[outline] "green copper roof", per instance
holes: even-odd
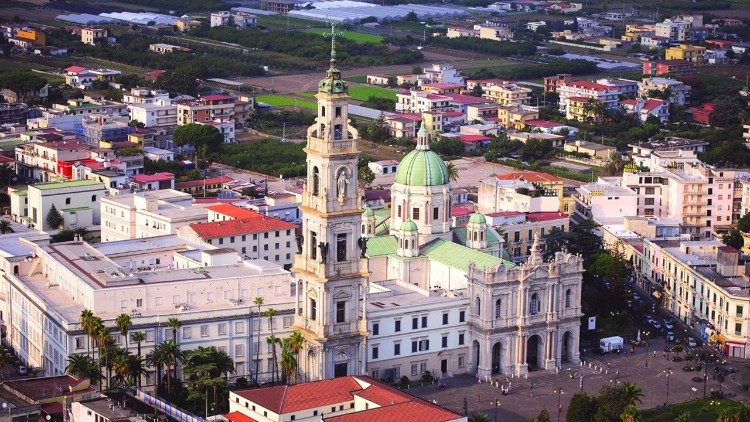
[[[469,262],[474,262],[477,268],[495,267],[502,264],[509,268],[514,266],[513,263],[473,249],[448,241],[442,239],[438,239],[424,245],[420,254],[427,257],[432,260],[442,263],[450,267],[463,271],[468,271]]]
[[[402,159],[398,166],[395,178],[395,182],[403,185],[416,186],[432,186],[448,184],[448,171],[446,165],[437,153],[429,150],[413,150]]]
[[[486,224],[486,220],[485,216],[480,213],[472,213],[469,219],[469,223],[484,224]]]
[[[409,220],[402,223],[401,227],[401,231],[406,231],[411,232],[418,231],[417,225],[413,222],[413,221]]]
[[[39,183],[32,185],[34,188],[42,190],[59,189],[74,187],[101,185],[102,189],[104,187],[101,182],[91,179],[81,179],[77,180],[69,180],[57,182]]]
[[[385,236],[379,236],[366,239],[367,249],[367,257],[373,257],[382,256],[395,254],[397,250],[397,242],[394,236],[387,235]]]
[[[372,217],[375,215],[373,210],[369,207],[365,207],[363,211],[363,216],[366,217]]]

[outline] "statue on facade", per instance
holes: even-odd
[[[366,239],[361,237],[360,239],[359,237],[358,243],[361,253],[361,258],[365,258],[366,257],[367,245]]]
[[[337,183],[337,197],[340,199],[345,199],[347,196],[347,190],[349,182],[349,178],[348,178],[346,169],[342,169],[339,173],[336,181]]]
[[[329,243],[323,242],[319,242],[318,247],[320,252],[321,260],[322,264],[327,262],[328,244]]]
[[[301,254],[304,240],[304,237],[301,230],[297,229],[296,231],[295,229],[295,239],[297,244],[298,254]]]

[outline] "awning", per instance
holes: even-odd
[[[662,293],[658,291],[654,291],[653,293],[652,291],[652,295],[657,299],[660,299],[662,297]]]
[[[727,339],[724,335],[720,334],[714,334],[709,338],[709,342],[713,342],[722,344],[726,342],[728,340]]]

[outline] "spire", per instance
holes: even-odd
[[[334,93],[347,93],[347,87],[343,80],[341,80],[341,72],[337,69],[336,48],[336,37],[344,34],[336,31],[335,23],[331,22],[331,32],[323,35],[331,37],[331,51],[330,66],[326,73],[326,78],[320,81],[318,89],[319,92]]]
[[[533,265],[540,265],[543,261],[540,244],[541,240],[541,236],[539,231],[535,231],[533,238],[533,243],[531,248],[531,252],[527,260],[527,263]]]
[[[335,39],[337,35],[341,35],[341,33],[337,33],[335,30],[335,22],[331,22],[331,34],[330,32],[331,40],[331,49],[330,68],[335,70],[336,66],[336,56],[335,43]]]
[[[417,133],[417,143],[416,150],[429,150],[429,141],[430,135],[426,128],[426,123],[422,122],[419,129]]]

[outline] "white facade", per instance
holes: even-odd
[[[172,104],[170,100],[162,101],[158,101],[149,103],[131,104],[127,106],[130,120],[135,120],[143,123],[145,127],[170,126],[177,126],[177,106]]]
[[[600,224],[607,223],[621,223],[624,216],[637,216],[637,195],[633,190],[600,178],[597,182],[581,185],[577,190],[578,195],[574,197],[576,205],[574,216],[576,220],[592,219]]]
[[[38,230],[55,230],[57,227],[50,227],[47,222],[47,217],[53,205],[62,216],[64,228],[88,227],[99,224],[100,218],[99,201],[107,192],[103,184],[94,180],[75,180],[29,185],[27,189],[19,188],[12,188],[9,192],[11,199],[11,215],[14,221],[31,225]]]
[[[681,105],[685,105],[690,97],[691,87],[677,80],[668,78],[658,77],[654,77],[650,78],[643,78],[642,81],[638,83],[638,92],[639,96],[646,98],[651,90],[664,91],[669,89],[670,95],[668,101],[670,104]]]

